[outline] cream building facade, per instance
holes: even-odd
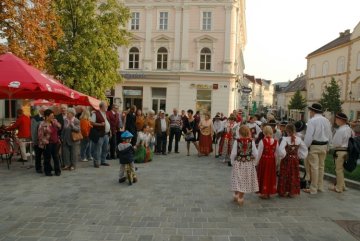
[[[192,1],[182,0],[125,0],[124,3],[130,10],[132,18],[128,27],[133,36],[130,45],[119,49],[121,66],[120,71],[125,80],[122,84],[117,85],[113,94],[113,101],[123,106],[123,109],[127,109],[134,104],[145,111],[152,109],[156,111],[163,109],[169,114],[174,107],[185,110],[190,109],[213,113],[220,112],[227,114],[240,107],[240,84],[242,80],[244,66],[243,53],[246,41],[245,0],[219,0],[215,1],[201,0]]]
[[[340,87],[341,91],[341,99],[343,103],[342,107],[344,112],[352,119],[360,119],[360,21],[351,33],[349,29],[340,33],[338,38],[311,53],[307,57],[307,93],[308,105],[319,101],[326,85],[329,83],[332,77],[336,80]]]

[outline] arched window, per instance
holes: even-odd
[[[311,85],[310,83],[308,94],[308,98],[311,99],[309,100],[314,99],[314,89],[315,87],[313,83]]]
[[[323,64],[322,69],[322,75],[324,76],[328,75],[329,64],[326,60]]]
[[[337,73],[341,73],[345,72],[345,59],[342,55],[342,57],[339,57],[337,61]]]
[[[200,70],[211,70],[211,52],[209,48],[202,48],[200,54]]]
[[[312,65],[310,69],[310,78],[314,78],[316,73],[316,66],[314,65]]]
[[[322,93],[324,92],[327,85],[326,81],[325,83],[324,81],[321,85],[321,89]]]
[[[135,47],[132,47],[129,52],[129,69],[139,69],[139,49]]]
[[[167,67],[168,57],[168,52],[166,48],[162,47],[158,49],[157,56],[157,69],[165,69],[166,71]]]

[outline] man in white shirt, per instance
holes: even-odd
[[[329,190],[334,191],[340,193],[346,189],[344,179],[344,170],[343,166],[347,153],[348,141],[354,134],[351,128],[347,125],[348,117],[343,113],[338,113],[335,117],[335,121],[338,126],[338,128],[335,133],[333,137],[331,145],[334,150],[335,167],[336,175],[336,185],[329,186]]]
[[[308,107],[309,111],[310,117],[307,124],[307,130],[305,136],[304,141],[306,145],[309,149],[308,160],[310,168],[310,179],[311,183],[309,189],[304,189],[304,192],[312,194],[317,194],[318,191],[323,192],[323,182],[325,161],[328,148],[328,144],[332,141],[332,135],[331,126],[329,120],[322,115],[323,112],[322,107],[319,103],[315,103]]]

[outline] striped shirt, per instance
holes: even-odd
[[[177,128],[181,129],[182,127],[182,119],[181,115],[176,115],[172,114],[169,118],[170,124],[170,128]]]

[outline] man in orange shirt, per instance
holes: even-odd
[[[22,162],[26,162],[27,160],[26,149],[26,145],[25,141],[31,138],[31,122],[30,117],[27,116],[23,114],[23,110],[18,108],[17,113],[18,118],[17,116],[16,122],[12,125],[5,129],[9,131],[18,130],[17,136],[17,140],[19,143],[21,155],[21,158],[17,161]]]

